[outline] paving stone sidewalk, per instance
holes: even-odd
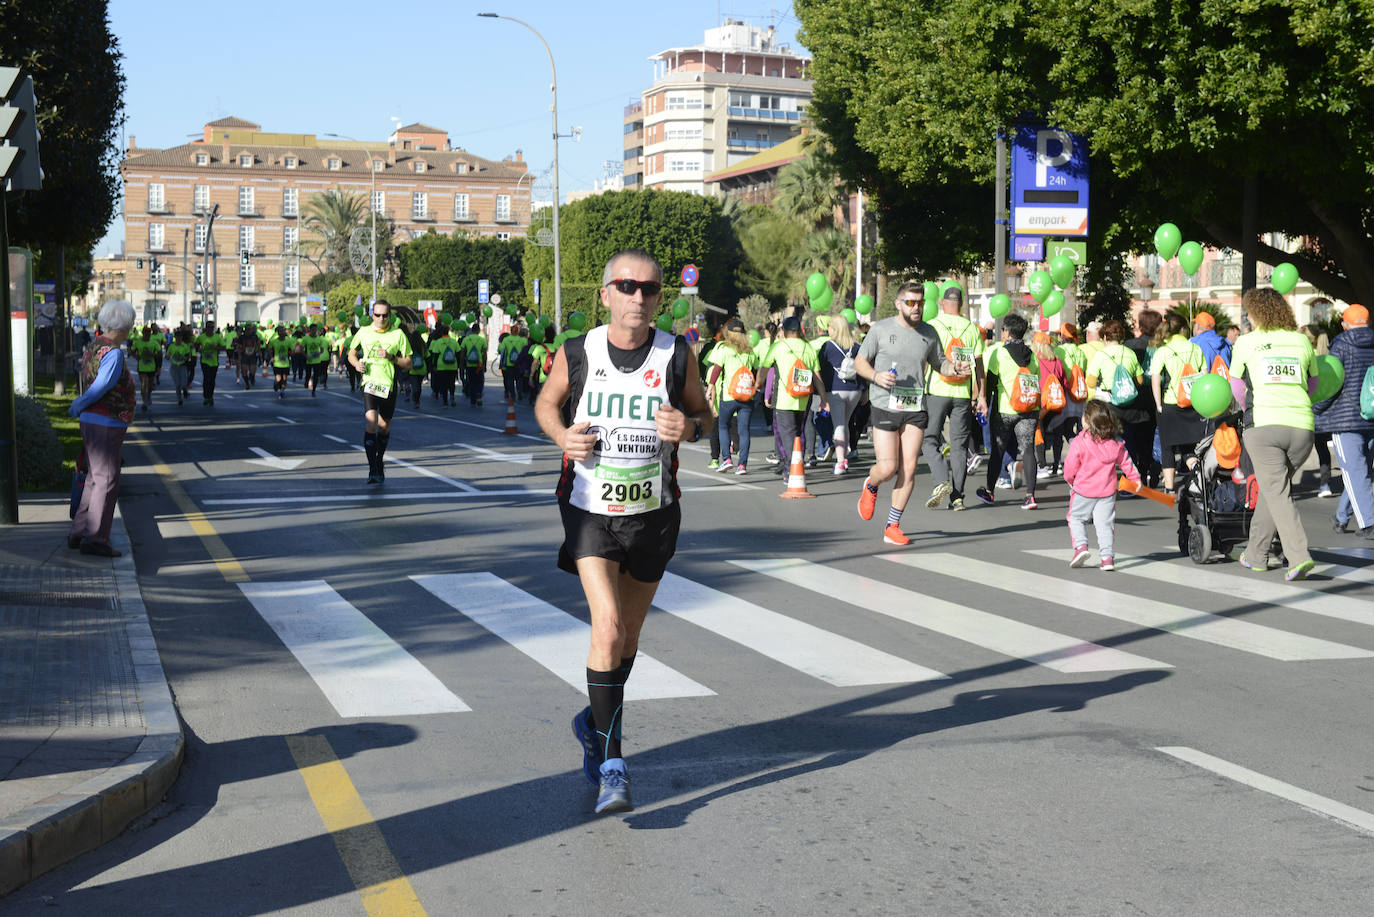
[[[22,495],[19,525],[0,526],[0,896],[109,840],[162,799],[178,773],[185,744],[138,587],[130,545],[122,519],[117,513],[111,541],[124,555],[115,559],[84,555],[66,547],[68,503],[65,497]]]

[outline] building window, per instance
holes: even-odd
[[[426,163],[423,161],[416,161],[413,166],[414,172],[418,173],[422,173],[426,171]]]
[[[150,223],[148,227],[148,247],[150,251],[159,251],[163,249],[165,240],[164,229],[164,224],[160,223]]]
[[[207,166],[209,162],[209,157],[207,153],[197,153],[195,156],[195,164],[198,166]]]
[[[754,107],[751,104],[752,97],[747,93],[731,92],[729,96],[729,107],[742,108]]]
[[[208,212],[210,208],[210,189],[208,185],[195,185],[193,189],[193,207],[198,212]]]
[[[255,292],[255,266],[250,263],[248,264],[241,264],[239,268],[239,288],[241,292]]]
[[[383,171],[385,164],[383,160],[378,159],[372,161],[372,168],[374,172],[379,172]]]
[[[469,219],[469,195],[460,193],[455,195],[454,206],[454,221],[465,221]]]
[[[372,213],[385,214],[385,202],[386,192],[382,191],[371,191]]]
[[[298,242],[298,228],[294,226],[288,226],[283,228],[283,251],[290,252],[295,250]]]
[[[668,159],[668,172],[674,173],[696,172],[701,170],[701,163],[699,158],[693,157],[676,157]]]
[[[150,279],[150,287],[154,289],[166,289],[166,264],[162,262],[158,262],[155,268],[150,268],[149,281]]]
[[[427,217],[427,193],[423,192],[412,192],[412,219],[423,219]]]
[[[164,185],[160,183],[150,183],[148,186],[148,211],[158,213],[163,212],[165,208]]]
[[[288,169],[295,169],[298,165],[298,159],[293,156],[286,156],[284,159],[284,167]]]
[[[703,128],[699,127],[693,128],[668,128],[666,132],[666,140],[699,140],[703,138]]]
[[[460,162],[456,164],[456,170],[458,174],[466,174],[469,170],[469,164],[465,162]]]
[[[247,168],[252,167],[254,158],[252,154],[242,154],[239,158],[239,163],[240,167]]]
[[[667,110],[679,110],[702,109],[704,106],[704,98],[699,94],[667,94]]]
[[[240,186],[238,190],[238,213],[241,215],[254,215],[255,211],[254,202],[254,188],[251,186]]]
[[[511,233],[506,231],[496,232],[496,238],[503,241],[509,241],[511,237]]]
[[[298,189],[294,188],[283,189],[282,210],[282,215],[288,217],[293,217],[298,216]]]
[[[495,219],[499,221],[509,221],[511,218],[511,199],[510,195],[497,195],[496,200],[496,210]]]
[[[341,162],[339,158],[335,157],[330,157],[327,161],[328,169],[335,171],[340,170],[341,166]]]
[[[283,265],[283,292],[292,293],[297,292],[299,275],[298,276],[299,266],[296,262],[285,262]]]
[[[238,238],[238,245],[239,251],[252,251],[254,247],[254,227],[250,225],[243,225],[239,227]]]
[[[199,262],[193,266],[193,271],[195,290],[200,291],[204,289],[205,263]]]
[[[203,252],[206,248],[208,232],[208,226],[203,223],[197,223],[194,228],[194,249],[198,252]]]

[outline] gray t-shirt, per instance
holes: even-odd
[[[860,353],[870,364],[876,373],[884,373],[896,367],[897,381],[891,392],[870,382],[869,397],[874,409],[892,412],[925,411],[925,391],[931,367],[940,367],[943,359],[938,332],[925,321],[912,330],[894,316],[877,322],[872,325],[860,348]]]

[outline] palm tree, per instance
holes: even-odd
[[[805,278],[814,272],[824,273],[832,289],[838,291],[832,311],[838,312],[846,291],[852,289],[855,253],[848,231],[831,226],[808,233],[802,240],[793,264],[794,283],[790,292],[794,301],[806,302]]]
[[[367,204],[363,195],[344,192],[338,187],[310,198],[304,209],[304,223],[307,230],[315,237],[304,241],[305,250],[318,254],[330,273],[352,274],[348,250],[349,240],[354,229],[364,225],[367,214]]]
[[[843,206],[849,197],[838,180],[836,170],[823,155],[810,154],[784,167],[778,174],[774,205],[781,214],[797,221],[807,230],[844,225]]]

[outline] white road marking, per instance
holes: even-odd
[[[1011,592],[1032,601],[1043,601],[1208,643],[1284,661],[1374,658],[1372,651],[1323,640],[1122,592],[1111,588],[1091,586],[1071,578],[1047,575],[949,554],[927,554],[885,555],[885,559]],[[1092,569],[1077,572],[1101,580],[1104,575]]]
[[[238,583],[240,589],[316,683],[340,716],[349,718],[411,715],[467,711],[471,709],[416,659],[323,581]]]
[[[732,560],[733,564],[780,579],[795,586],[985,648],[1006,656],[1021,659],[1061,672],[1089,672],[1171,668],[1165,663],[1090,643],[1010,619],[927,596],[874,579],[795,558]]]
[[[531,464],[532,456],[528,453],[518,454],[504,453],[463,443],[453,443],[454,446],[471,451],[476,454],[478,458],[488,461],[509,462],[524,465]]]
[[[465,482],[442,475],[418,465],[387,455],[383,460],[415,471],[421,474],[450,485],[469,494],[474,494],[478,492],[478,488]],[[352,445],[353,449],[361,452],[365,451],[364,446]]]
[[[665,573],[654,598],[654,605],[673,615],[792,668],[837,686],[896,684],[947,679],[946,675],[670,573]]]
[[[496,497],[536,497],[542,499],[554,496],[554,489],[495,489],[467,492],[450,490],[437,492],[390,492],[378,490],[360,491],[354,494],[338,494],[298,496],[268,496],[248,498],[203,499],[197,502],[202,505],[235,506],[248,506],[269,504],[310,503],[364,503],[379,500],[463,500]]]
[[[504,427],[496,427],[445,416],[441,414],[428,414],[397,406],[397,412],[406,415],[473,427],[484,430],[505,435]],[[553,445],[546,437],[519,433],[514,435],[546,445]],[[350,394],[325,392],[352,401],[358,401]]]
[[[340,437],[329,434],[323,434],[324,438],[328,439],[335,442],[342,444],[349,444],[349,441],[344,439]]]
[[[1366,625],[1374,625],[1374,604],[1367,599],[1360,599],[1282,582],[1278,573],[1266,579],[1236,565],[1238,573],[1231,574],[1203,568],[1191,563],[1171,563],[1119,555],[1115,559],[1117,572],[1158,582],[1196,588],[1222,595],[1270,605],[1282,606],[1318,615]],[[1031,550],[1024,553],[1052,559],[1063,559],[1065,551]]]
[[[586,662],[590,636],[590,625],[487,572],[468,574],[415,575],[410,578],[446,603],[513,646],[581,693],[586,691]],[[633,674],[625,688],[625,698],[631,700],[708,696],[715,693],[641,651],[637,656]]]
[[[258,455],[258,459],[243,460],[248,463],[260,465],[279,470],[292,470],[304,463],[305,459],[287,459],[276,457],[264,449],[257,447],[248,447],[250,451]]]
[[[277,419],[289,424],[298,424],[299,421],[281,415],[277,415]]]
[[[1374,834],[1374,814],[1319,795],[1198,750],[1191,748],[1161,746],[1155,750],[1242,784],[1296,804],[1318,814],[1334,820],[1367,834]]]
[[[702,472],[679,467],[677,475],[688,475],[710,479],[717,483],[711,487],[680,488],[686,491],[695,491],[715,489],[728,485],[734,486],[742,489],[761,490],[762,486],[741,481],[733,472]]]

